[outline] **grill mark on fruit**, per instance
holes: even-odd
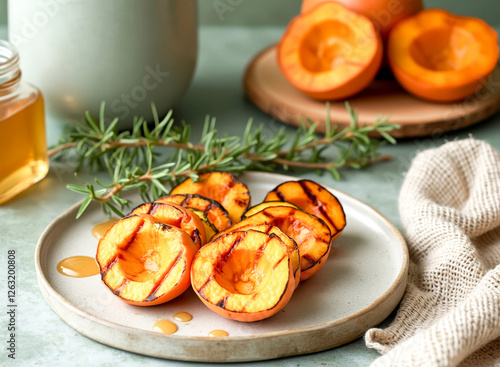
[[[241,199],[235,199],[232,201],[238,205],[236,206],[242,207],[246,207],[248,202]]]
[[[275,237],[277,238],[278,237],[274,234],[270,234],[267,238],[265,242],[256,250],[256,255],[254,261],[254,269],[257,267],[260,260],[264,253],[265,249],[270,241]]]
[[[185,195],[179,194],[180,197],[183,197],[183,199],[181,203],[179,204],[182,206],[186,206],[189,201],[189,195]]]
[[[227,296],[225,296],[215,305],[220,308],[225,309],[225,307],[227,300]]]
[[[284,201],[286,201],[285,197],[281,191],[280,189],[276,189],[275,192],[279,199],[279,200]]]
[[[308,254],[305,254],[301,256],[301,258],[307,261],[311,264],[308,268],[304,268],[300,270],[306,270],[308,269],[317,263],[320,260],[314,258]]]
[[[198,246],[199,247],[201,247],[201,238],[200,233],[198,229],[196,229],[193,231],[193,235],[191,237],[193,240],[194,244]]]
[[[271,224],[272,223],[274,222],[276,218],[273,214],[268,211],[268,210],[265,209],[260,212],[263,216],[264,216],[270,220],[271,220]]]
[[[263,224],[259,229],[263,227],[265,228],[261,231],[267,234],[269,234],[269,233],[271,230],[273,226],[270,224]]]
[[[224,263],[228,260],[227,259],[229,256],[241,241],[242,239],[240,235],[239,237],[234,240],[233,243],[229,249],[226,253],[220,256],[222,258],[220,262],[220,263]]]
[[[318,198],[315,194],[313,194],[304,181],[299,181],[299,184],[306,195],[313,203],[314,206],[319,209],[323,217],[323,218],[320,219],[324,219],[330,223],[333,228],[334,228],[336,232],[338,232],[338,228],[332,220],[328,213],[327,213],[323,204]]]
[[[101,274],[102,278],[104,278],[109,270],[111,269],[118,260],[118,254],[113,258],[111,260],[109,264],[102,269]]]
[[[212,274],[207,280],[197,291],[202,297],[206,299],[206,297],[204,295],[204,289],[214,278],[214,274]]]
[[[288,254],[284,254],[282,258],[277,262],[274,264],[273,269],[274,271],[278,266],[283,260],[288,258]]]
[[[153,217],[153,212],[154,214],[159,206],[159,204],[155,203],[151,204],[145,204],[148,205],[148,211],[147,209],[146,214],[152,215]]]
[[[250,306],[258,295],[258,293],[254,294],[253,294],[251,298],[246,302],[242,309],[242,312],[245,312],[248,306]]]
[[[182,257],[182,251],[179,251],[179,253],[176,259],[171,265],[163,274],[160,281],[144,301],[147,302],[153,301],[156,297],[156,293],[170,273],[174,267],[175,267]]]
[[[112,292],[119,297],[121,292],[129,282],[130,280],[128,278],[124,278],[122,282],[119,287],[118,287]]]
[[[144,219],[141,224],[137,226],[134,233],[131,237],[128,243],[127,243],[123,246],[119,246],[120,251],[121,250],[127,250],[134,241],[136,237],[138,232],[142,229],[144,223]],[[101,273],[103,277],[104,277],[112,266],[117,262],[119,256],[118,252],[110,261],[107,265],[103,267],[103,271]]]

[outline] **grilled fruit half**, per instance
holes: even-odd
[[[168,301],[182,294],[190,286],[190,269],[192,261],[197,249],[190,236],[183,230],[157,221],[154,217],[146,214],[138,214],[125,217],[113,224],[99,241],[96,256],[96,260],[99,266],[102,280],[113,293],[125,302],[136,305],[143,306],[157,305]]]
[[[279,185],[267,194],[265,201],[281,201],[290,202],[306,212],[314,215],[322,219],[328,226],[332,234],[332,240],[339,236],[346,224],[346,217],[342,206],[338,199],[324,187],[310,180],[301,180],[297,181],[288,181]]]
[[[207,307],[226,318],[247,322],[262,320],[273,315],[283,308],[289,301],[295,288],[292,263],[288,248],[277,235],[251,230],[246,231],[235,231],[219,237],[207,244],[198,251],[194,258],[191,270],[191,278],[192,286],[198,296]]]
[[[237,230],[248,225],[262,224],[266,224],[278,227],[283,232],[294,240],[297,244],[299,249],[301,273],[300,278],[301,281],[309,278],[321,268],[328,257],[331,247],[331,234],[329,228],[322,220],[315,216],[296,208],[283,206],[273,206],[262,210],[251,216],[233,225],[226,232]]]
[[[233,174],[225,172],[207,172],[199,175],[199,181],[194,182],[190,177],[172,189],[169,195],[186,194],[196,194],[219,202],[229,214],[230,219],[234,223],[238,222],[246,210],[250,205],[250,194],[247,186],[236,178]]]

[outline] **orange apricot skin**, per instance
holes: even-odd
[[[390,67],[398,82],[410,93],[423,99],[438,102],[451,102],[460,100],[473,95],[485,85],[488,77],[496,67],[499,57],[498,36],[494,29],[481,19],[470,17],[457,16],[441,9],[427,9],[398,23],[391,32],[389,37],[387,54]],[[452,31],[461,36],[464,43],[460,50],[454,50],[454,46],[451,42],[448,46],[452,51],[443,60],[451,65],[449,69],[443,67],[443,62],[432,68],[432,60],[426,61],[425,56],[419,56],[418,48],[424,55],[426,48],[433,49],[435,44],[442,41],[447,33]],[[465,57],[469,60],[462,65],[456,65],[456,59],[462,51],[465,50]]]
[[[279,68],[287,80],[296,88],[313,99],[322,100],[341,100],[356,95],[368,86],[374,79],[381,66],[383,55],[383,47],[381,38],[371,21],[367,18],[348,9],[341,4],[334,2],[324,2],[315,7],[310,11],[296,16],[289,24],[278,44],[277,51],[277,60]],[[347,28],[352,30],[356,41],[348,47],[358,56],[347,55],[338,57],[339,65],[333,62],[330,70],[315,71],[305,65],[303,61],[309,47],[304,44],[308,42],[316,43],[320,45],[316,53],[323,47],[320,43],[329,44],[329,39],[323,42],[314,40],[316,34],[329,33],[318,30],[328,23],[333,21],[343,25]],[[317,61],[308,62],[312,65],[321,63],[322,56],[317,54]]]
[[[363,15],[370,19],[374,23],[375,27],[380,33],[383,40],[387,40],[391,30],[400,21],[423,10],[423,4],[422,0],[334,0],[342,4],[351,10]],[[319,4],[333,0],[302,0],[301,12],[304,13],[309,11]]]

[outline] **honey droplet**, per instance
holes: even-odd
[[[183,322],[187,322],[191,320],[192,320],[193,316],[189,313],[180,311],[182,312],[177,312],[173,317],[175,320]]]
[[[153,331],[166,334],[171,334],[175,333],[178,329],[177,325],[171,321],[166,319],[162,320],[160,320],[155,322],[153,326]]]
[[[72,277],[87,277],[99,274],[99,268],[94,258],[86,256],[72,256],[74,257],[69,257],[59,262],[57,266],[57,269],[61,274]]]
[[[211,337],[220,337],[227,336],[229,335],[227,331],[223,330],[222,330],[216,329],[218,330],[213,330],[207,334]]]
[[[118,221],[118,218],[112,218],[108,220],[100,223],[99,223],[92,228],[92,234],[95,238],[100,239],[105,233],[108,228],[116,222]]]

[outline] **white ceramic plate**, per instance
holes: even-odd
[[[255,361],[315,352],[335,347],[353,340],[385,319],[398,304],[406,288],[408,265],[408,253],[404,239],[395,227],[374,209],[343,193],[330,189],[342,203],[346,214],[347,226],[339,238],[335,241],[329,258],[321,270],[311,278],[300,285],[284,309],[272,317],[259,322],[245,323],[224,319],[204,306],[191,289],[176,299],[164,305],[149,307],[130,306],[121,301],[102,284],[99,275],[85,278],[73,278],[62,275],[56,269],[58,262],[68,257],[78,255],[95,256],[97,241],[91,234],[92,227],[106,219],[98,205],[91,206],[79,220],[75,219],[79,204],[73,206],[54,220],[44,232],[38,243],[35,258],[39,286],[46,301],[61,318],[79,332],[101,343],[136,353],[169,359],[214,362]],[[249,187],[254,204],[260,202],[267,192],[282,182],[296,178],[272,174],[249,172],[240,177]],[[152,331],[154,322],[167,318],[179,325],[176,334],[168,335]],[[188,323],[173,321],[173,315],[179,311],[189,312],[194,318]],[[226,337],[209,337],[208,333],[215,329],[223,329],[230,334]]]

